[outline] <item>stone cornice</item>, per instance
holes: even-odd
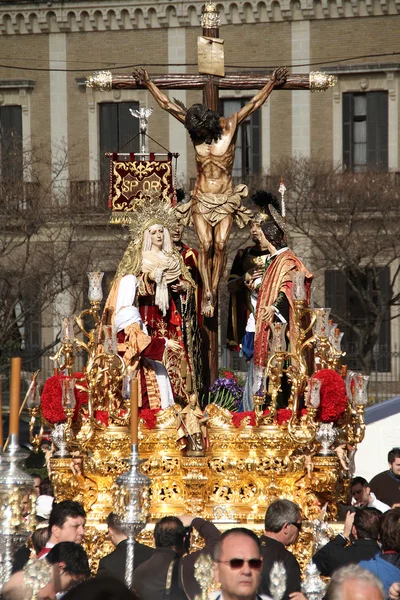
[[[68,0],[64,2],[48,0],[47,4],[23,0],[19,2],[0,3],[0,35],[113,30],[149,29],[168,27],[200,27],[200,15],[204,0],[195,0],[191,2],[157,1],[138,0],[124,3],[119,0],[98,0],[94,2]],[[357,0],[257,0],[225,0],[218,4],[220,10],[221,24],[239,24],[299,20],[362,17],[388,15],[400,14],[400,0],[365,0],[361,2]]]
[[[14,90],[18,89],[18,90],[22,89],[32,91],[35,86],[35,81],[31,80],[0,80],[0,90],[10,90],[14,89]]]
[[[366,64],[344,65],[325,67],[327,68],[322,67],[321,70],[334,75],[345,75],[373,73],[392,72],[400,72],[400,63],[373,63],[371,64]]]

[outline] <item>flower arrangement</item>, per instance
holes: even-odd
[[[141,422],[144,423],[145,427],[150,430],[155,428],[157,421],[157,413],[161,410],[159,409],[152,410],[150,409],[142,409],[139,413],[139,417]]]
[[[341,375],[332,369],[322,369],[313,375],[313,378],[321,379],[320,404],[317,414],[317,420],[324,422],[331,422],[335,423],[339,420],[346,410],[348,400],[347,396],[345,383]]]
[[[67,377],[62,374],[58,374],[46,379],[41,396],[41,409],[42,415],[50,424],[54,424],[66,421],[66,415],[62,403],[62,392],[61,381]],[[87,404],[87,393],[79,389],[75,386],[74,392],[76,403],[73,420],[76,421],[81,406]],[[83,373],[74,373],[72,377],[79,381],[79,384],[86,387],[86,381]]]
[[[225,369],[220,369],[218,377],[209,389],[207,404],[216,404],[233,412],[237,412],[243,396],[243,386],[244,382],[232,371]]]

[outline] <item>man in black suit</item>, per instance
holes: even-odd
[[[299,563],[295,557],[286,547],[296,542],[302,526],[301,513],[299,506],[291,501],[284,499],[279,499],[272,503],[267,510],[265,518],[265,535],[261,535],[261,551],[263,562],[259,592],[266,595],[271,596],[270,587],[270,573],[274,563],[278,561],[283,563],[286,570],[286,589],[282,600],[289,600],[290,596],[293,592],[300,592],[301,588],[301,576]]]
[[[154,530],[155,550],[153,556],[136,570],[133,577],[133,587],[139,596],[141,600],[194,600],[195,596],[201,593],[200,587],[194,576],[194,565],[200,554],[212,554],[213,549],[220,536],[219,530],[211,523],[203,519],[185,515],[180,518],[169,516],[161,519],[156,525]],[[191,526],[196,529],[205,542],[204,547],[200,550],[184,555],[188,550],[190,530]]]
[[[122,527],[117,516],[113,513],[110,513],[106,520],[109,536],[116,549],[106,556],[100,559],[97,574],[97,576],[105,576],[111,575],[125,583],[125,570],[127,547],[127,536]],[[153,553],[153,549],[139,542],[135,542],[134,557],[134,569],[151,557]]]
[[[340,567],[351,564],[357,564],[364,560],[368,560],[372,558],[381,551],[377,542],[379,530],[379,520],[381,515],[380,511],[374,508],[365,507],[358,509],[354,512],[348,512],[346,516],[343,534],[339,534],[331,541],[320,549],[313,557],[313,561],[317,566],[322,575],[327,576],[331,576],[334,571]]]

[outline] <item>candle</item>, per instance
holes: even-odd
[[[3,423],[2,404],[2,377],[0,374],[0,450],[2,449],[4,441],[3,436]]]
[[[192,390],[192,378],[191,373],[189,368],[187,369],[186,384],[187,392],[191,392]]]
[[[21,371],[21,364],[22,360],[21,357],[15,357],[11,359],[11,378],[10,401],[9,433],[9,435],[18,434],[19,430],[19,413],[20,403]]]
[[[138,441],[138,377],[131,379],[131,392],[130,396],[131,416],[131,441],[132,445],[137,445]]]

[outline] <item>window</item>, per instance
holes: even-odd
[[[109,158],[104,156],[106,152],[121,152],[125,153],[134,152],[139,152],[140,144],[139,135],[139,120],[131,115],[129,109],[139,109],[139,102],[122,102],[120,103],[102,103],[99,105],[100,111],[100,161],[101,181],[109,181]]]
[[[333,320],[338,322],[340,329],[344,332],[342,348],[348,354],[345,361],[349,368],[356,370],[361,370],[360,362],[356,355],[358,346],[358,336],[354,329],[341,323],[343,319],[357,326],[365,327],[368,316],[360,301],[359,295],[350,285],[346,273],[338,270],[326,270],[325,275],[325,305],[331,308],[331,313]],[[358,280],[354,277],[355,285],[358,289],[370,293],[376,305],[378,305],[378,293],[388,298],[390,294],[390,270],[387,266],[381,269],[367,269],[360,280],[358,274]],[[378,341],[374,348],[374,370],[380,372],[391,372],[391,347],[390,310],[382,324]]]
[[[237,137],[235,157],[232,174],[234,178],[241,178],[252,174],[259,173],[261,168],[261,111],[255,111],[250,117],[239,126]],[[247,99],[224,99],[220,101],[220,113],[224,116],[229,116],[238,111],[247,103]]]
[[[8,278],[6,273],[0,278],[0,292],[2,300],[0,304],[0,323],[3,333],[6,332],[6,339],[2,349],[3,353],[9,355],[18,354],[22,356],[25,370],[31,371],[40,368],[41,340],[41,314],[42,306],[37,283],[34,279],[24,277],[18,282],[11,283],[12,275]]]
[[[369,168],[388,169],[388,94],[384,91],[363,93],[343,93],[343,162],[347,169],[356,172],[361,172]]]
[[[21,106],[0,106],[0,165],[1,179],[8,181],[21,181],[23,172],[22,137],[22,110]]]

